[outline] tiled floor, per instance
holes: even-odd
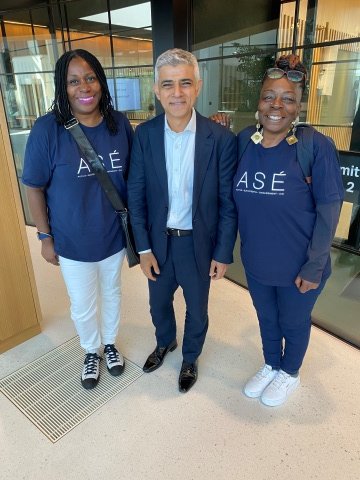
[[[77,479],[118,478],[124,480],[170,479],[199,480],[207,479],[294,480],[360,480],[360,395],[359,368],[360,352],[323,332],[313,328],[310,347],[301,372],[302,385],[284,406],[276,408],[265,407],[256,400],[247,399],[241,392],[242,385],[261,363],[261,350],[256,319],[247,291],[225,280],[213,283],[210,304],[210,326],[206,344],[199,365],[199,381],[187,395],[180,394],[176,388],[181,359],[181,348],[168,355],[162,368],[151,374],[145,374],[55,444],[51,443],[33,424],[4,397],[0,395],[0,478],[6,480]],[[28,229],[44,320],[41,334],[0,356],[0,377],[5,376],[74,336],[75,332],[68,314],[68,303],[59,270],[41,261],[33,229]],[[123,306],[122,325],[118,343],[124,355],[140,366],[154,346],[153,330],[148,312],[147,285],[139,269],[123,269]],[[176,296],[180,340],[182,335],[184,305],[180,294]]]

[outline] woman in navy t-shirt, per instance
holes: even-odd
[[[120,273],[125,253],[123,233],[116,214],[95,176],[82,156],[74,139],[64,126],[74,116],[95,150],[122,197],[127,198],[125,181],[132,141],[132,129],[126,117],[113,109],[104,71],[98,60],[91,53],[80,49],[65,53],[55,64],[55,98],[51,111],[36,121],[30,134],[26,149],[24,169],[22,181],[27,187],[29,206],[38,231],[38,237],[42,245],[42,255],[46,261],[54,265],[60,265],[71,302],[71,315],[80,338],[80,342],[86,353],[81,379],[82,385],[87,389],[94,388],[99,380],[100,346],[104,344],[104,354],[109,373],[116,376],[121,374],[124,368],[124,359],[115,346],[120,320]]]
[[[263,403],[270,406],[281,405],[300,383],[299,371],[308,345],[311,325],[311,311],[330,273],[330,249],[339,215],[343,194],[341,176],[334,145],[321,133],[314,131],[314,154],[311,177],[305,178],[297,157],[297,142],[303,129],[295,129],[300,111],[300,103],[306,80],[306,70],[295,54],[279,58],[274,68],[268,69],[264,76],[256,117],[257,125],[254,133],[246,129],[238,135],[238,149],[242,154],[234,181],[233,192],[237,206],[242,259],[246,272],[249,290],[258,316],[262,341],[265,364],[246,384],[244,391],[248,397],[260,397]]]

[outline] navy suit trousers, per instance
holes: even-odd
[[[194,363],[200,354],[204,343],[208,327],[208,301],[210,285],[210,278],[205,280],[201,276],[196,265],[192,235],[181,237],[168,237],[167,259],[164,264],[160,266],[160,273],[155,281],[149,280],[150,310],[156,331],[157,346],[162,347],[169,345],[176,337],[176,324],[173,304],[174,294],[179,285],[183,290],[186,306],[185,325],[182,351],[184,362]]]

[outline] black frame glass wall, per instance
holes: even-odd
[[[323,133],[333,138],[340,153],[341,167],[346,194],[339,225],[331,252],[333,272],[313,312],[313,323],[359,347],[360,345],[360,162],[360,33],[357,29],[360,16],[360,3],[356,0],[345,0],[340,4],[334,0],[300,0],[286,1],[258,0],[251,2],[204,0],[193,0],[193,50],[198,59],[204,86],[198,102],[198,109],[206,116],[219,110],[230,114],[233,131],[237,133],[244,127],[255,123],[254,117],[263,73],[280,54],[296,53],[308,67],[308,87],[303,100],[300,120],[311,124]],[[239,254],[239,239],[235,249],[235,262],[228,270],[228,278],[243,286],[247,285]]]
[[[30,130],[36,118],[46,113],[52,104],[54,92],[54,66],[58,58],[66,51],[79,48],[91,51],[99,60],[104,67],[115,108],[125,112],[133,126],[146,119],[154,111],[153,78],[153,50],[150,2],[141,0],[128,1],[118,0],[79,0],[51,2],[25,2],[34,5],[30,8],[15,8],[24,3],[20,0],[15,0],[13,7],[0,13],[0,84],[21,193],[26,223],[33,224],[21,182],[25,147]]]
[[[313,321],[319,326],[355,345],[360,346],[360,190],[360,34],[357,30],[360,8],[359,0],[343,0],[340,5],[337,0],[253,0],[228,0],[222,3],[215,0],[77,0],[4,0],[0,9],[0,85],[18,177],[21,181],[24,150],[29,132],[36,118],[47,111],[53,100],[53,74],[55,62],[64,51],[82,47],[96,55],[105,68],[115,107],[125,112],[134,127],[149,116],[155,101],[152,90],[154,58],[167,48],[178,47],[192,50],[198,58],[203,86],[196,108],[206,116],[220,110],[229,113],[234,133],[253,123],[262,74],[278,55],[292,52],[299,55],[309,70],[308,86],[302,106],[301,119],[314,125],[317,129],[333,138],[339,150],[346,196],[332,251],[333,273],[314,310]],[[228,278],[247,287],[237,244],[235,248],[235,263],[228,269]],[[26,222],[32,224],[25,197],[21,191]],[[129,7],[139,7],[127,16]]]

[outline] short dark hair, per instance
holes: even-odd
[[[55,67],[55,97],[51,109],[54,113],[59,124],[64,124],[73,117],[68,99],[67,90],[67,74],[70,61],[75,58],[79,57],[88,63],[94,72],[100,84],[102,93],[99,105],[100,112],[103,116],[106,122],[107,127],[111,134],[116,134],[118,130],[116,122],[112,114],[113,110],[113,106],[111,97],[107,83],[106,76],[103,67],[95,56],[86,50],[80,49],[76,49],[64,53],[57,61]]]

